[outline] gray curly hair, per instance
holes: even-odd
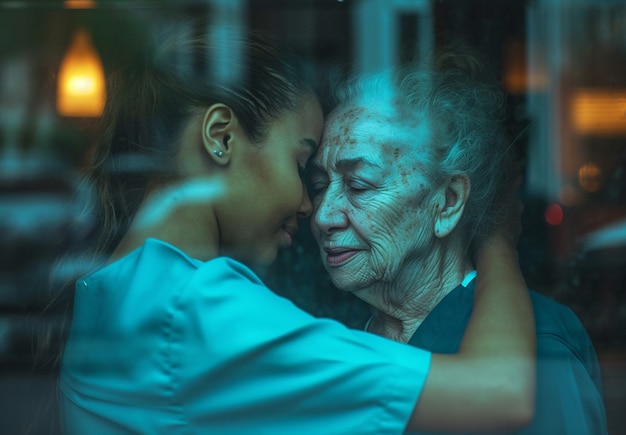
[[[427,177],[435,185],[462,173],[470,178],[471,188],[459,226],[460,231],[467,243],[468,254],[473,255],[486,236],[505,219],[508,203],[504,201],[510,176],[515,172],[511,143],[504,124],[506,116],[505,95],[498,81],[490,75],[483,60],[473,51],[467,47],[451,46],[439,52],[434,61],[416,61],[388,71],[371,75],[357,75],[342,83],[335,89],[335,103],[338,107],[351,105],[356,102],[389,101],[396,110],[396,124],[402,128],[415,124],[419,120],[426,120],[432,132],[429,155],[423,157]],[[420,135],[416,142],[423,140]]]

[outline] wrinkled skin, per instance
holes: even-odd
[[[443,296],[460,282],[468,266],[461,259],[458,252],[452,254],[435,234],[438,210],[445,206],[445,192],[430,182],[425,172],[424,159],[428,151],[430,134],[427,122],[423,121],[406,128],[393,122],[395,112],[392,106],[354,106],[339,108],[328,117],[321,146],[313,161],[312,182],[314,215],[311,224],[324,264],[334,283],[340,289],[349,291],[390,316],[409,324],[407,329],[414,329]]]

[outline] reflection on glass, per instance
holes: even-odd
[[[75,117],[99,117],[102,113],[106,98],[105,81],[102,63],[98,54],[92,45],[89,34],[83,30],[79,30],[75,35],[71,45],[62,62],[59,72],[58,81],[57,108],[59,115]]]

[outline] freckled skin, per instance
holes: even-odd
[[[361,250],[352,260],[342,267],[327,268],[335,285],[346,290],[354,290],[366,288],[378,282],[392,282],[403,264],[415,258],[424,256],[430,248],[433,219],[423,201],[429,184],[420,170],[419,155],[423,145],[413,143],[416,137],[427,143],[428,130],[425,124],[419,127],[417,136],[405,137],[380,113],[369,111],[365,117],[365,108],[350,108],[331,115],[315,163],[327,171],[321,184],[327,184],[322,192],[313,199],[314,208],[313,231],[320,246],[330,245],[357,248]],[[380,164],[381,168],[360,168],[347,173],[337,170],[336,164],[340,159],[364,157]],[[368,187],[360,192],[351,188],[351,183],[362,179],[367,182]],[[320,181],[314,176],[314,187]]]
[[[430,132],[426,121],[411,122],[410,128],[391,121],[396,114],[391,106],[378,104],[365,107],[343,107],[335,110],[327,119],[321,145],[313,161],[312,183],[314,192],[311,228],[320,248],[320,254],[333,282],[339,289],[350,291],[376,309],[376,316],[371,325],[375,333],[406,342],[424,318],[449,290],[456,287],[470,267],[459,243],[454,246],[434,236],[436,218],[442,196],[440,187],[433,185],[426,176],[424,159],[429,149]],[[348,250],[355,254],[339,264],[328,263],[325,248]],[[346,165],[349,159],[359,164]]]

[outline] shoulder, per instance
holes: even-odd
[[[236,260],[226,257],[219,257],[205,261],[194,259],[181,250],[171,244],[154,239],[148,239],[141,250],[137,252],[135,261],[131,263],[135,277],[144,277],[160,288],[164,289],[169,295],[182,292],[198,296],[206,292],[216,293],[221,289],[235,286],[240,291],[247,288],[267,289],[259,277],[249,268]]]
[[[537,332],[537,404],[535,420],[525,431],[519,432],[524,434],[547,433],[606,433],[606,415],[602,399],[602,381],[598,359],[592,342],[579,319],[571,309],[544,295],[531,291],[531,296],[535,313]]]
[[[203,263],[198,266],[192,284],[197,284],[205,286],[210,283],[215,285],[224,286],[236,285],[239,287],[258,287],[267,288],[255,272],[245,265],[233,259],[226,257],[219,257]]]
[[[579,343],[583,343],[591,342],[587,333],[579,319],[572,309],[538,292],[531,290],[530,293],[534,311],[537,331],[538,336],[542,335],[560,337],[569,342]]]
[[[539,360],[553,365],[557,364],[562,367],[579,364],[592,379],[597,388],[601,391],[601,377],[599,363],[594,346],[587,332],[575,313],[569,308],[535,291],[530,291],[536,320],[537,336],[537,352]]]

